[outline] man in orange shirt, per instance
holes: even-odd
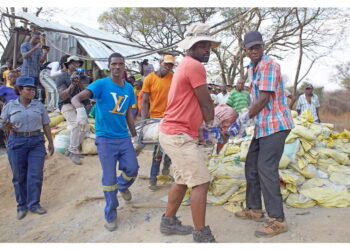
[[[160,60],[160,66],[158,71],[151,73],[145,77],[142,89],[143,95],[142,101],[141,116],[142,120],[149,118],[163,118],[164,112],[166,108],[168,99],[168,94],[170,87],[173,75],[171,71],[174,67],[175,61],[174,57],[170,55],[166,55],[163,59]],[[151,169],[150,176],[149,188],[153,191],[157,189],[157,175],[159,174],[160,166],[162,160],[163,154],[161,147],[155,144]],[[162,173],[164,175],[168,175],[171,162],[170,158],[165,154],[164,159]]]
[[[206,165],[207,159],[205,154],[198,146],[198,132],[200,127],[204,120],[207,127],[213,127],[214,115],[214,109],[208,89],[206,75],[206,71],[202,63],[209,62],[210,50],[219,46],[220,42],[214,40],[210,35],[210,26],[202,23],[193,23],[188,28],[185,34],[185,39],[178,44],[179,47],[187,51],[186,55],[179,65],[173,78],[168,97],[168,102],[164,117],[160,124],[159,140],[160,144],[166,153],[171,157],[175,180],[170,189],[168,195],[168,202],[165,214],[161,218],[160,231],[165,234],[176,234],[183,235],[192,233],[194,241],[199,242],[216,242],[209,227],[205,225],[206,203],[207,193],[211,178]],[[192,187],[191,198],[191,209],[194,226],[194,231],[191,226],[183,226],[176,215],[187,189]]]

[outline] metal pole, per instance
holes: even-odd
[[[13,64],[12,68],[15,69],[17,62],[17,56],[18,40],[18,32],[16,29],[14,30],[15,34],[14,33],[15,37],[13,52]]]

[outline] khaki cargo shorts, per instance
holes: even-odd
[[[187,185],[188,187],[192,187],[209,182],[210,183],[211,177],[208,171],[207,165],[208,159],[205,153],[200,150],[197,144],[197,141],[190,136],[186,134],[182,134],[170,135],[159,132],[159,141],[161,146],[165,152],[170,158],[172,162],[173,169],[175,182],[176,184]]]

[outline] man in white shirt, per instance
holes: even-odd
[[[226,86],[222,86],[221,88],[221,92],[217,95],[218,104],[226,104],[227,100],[229,96],[229,95],[226,89]]]

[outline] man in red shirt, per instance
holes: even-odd
[[[183,235],[193,233],[193,239],[197,242],[215,242],[215,239],[211,232],[209,226],[205,226],[206,200],[207,193],[210,182],[210,176],[206,164],[207,159],[204,153],[198,147],[198,130],[204,120],[208,127],[213,126],[214,113],[214,109],[208,89],[206,78],[206,72],[202,62],[208,62],[211,48],[215,48],[219,46],[221,42],[215,41],[209,34],[210,26],[202,23],[194,23],[189,26],[185,35],[185,39],[178,44],[179,47],[187,51],[186,56],[179,65],[173,77],[169,92],[167,107],[160,125],[159,141],[161,146],[172,160],[175,181],[172,185],[169,191],[166,211],[161,220],[160,231],[165,234],[178,234]],[[187,188],[192,188],[191,199],[191,208],[194,225],[194,230],[189,226],[183,226],[176,216],[176,213],[181,203],[186,192]]]

